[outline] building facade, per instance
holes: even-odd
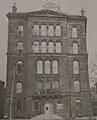
[[[12,113],[13,117],[23,117],[21,118],[33,117],[46,112],[49,114],[51,111],[56,114],[64,118],[65,117],[71,116],[71,114],[80,115],[88,115],[92,113],[90,97],[89,83],[88,74],[88,56],[86,43],[87,27],[87,19],[84,15],[84,10],[81,11],[81,15],[68,15],[61,12],[59,7],[55,4],[51,2],[46,3],[41,10],[32,12],[24,13],[18,13],[16,6],[13,6],[13,12],[7,14],[8,20],[9,20],[8,25],[8,39],[7,62],[7,88],[6,111],[9,117],[10,114],[9,112],[10,106],[10,101],[12,90],[12,86],[14,86],[13,95],[12,106]],[[15,74],[12,74],[15,67]],[[13,83],[14,80],[14,85]]]

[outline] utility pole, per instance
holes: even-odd
[[[9,120],[12,120],[12,110],[13,98],[14,87],[15,77],[15,71],[16,73],[15,69],[15,65],[12,71],[12,85],[11,92],[10,105],[10,111]]]

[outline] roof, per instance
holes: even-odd
[[[63,118],[54,114],[50,116],[43,115],[39,115],[35,117],[30,119],[31,120],[63,120]]]

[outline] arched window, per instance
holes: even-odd
[[[57,24],[55,31],[56,36],[61,36],[61,27],[58,25]]]
[[[48,25],[48,36],[54,36],[54,28],[51,24],[49,27]]]
[[[43,41],[41,44],[41,51],[42,53],[46,53],[47,47],[46,42]]]
[[[39,42],[37,41],[36,40],[33,44],[32,48],[34,53],[39,53]]]
[[[73,73],[75,74],[79,74],[79,62],[78,61],[74,61],[73,64]]]
[[[54,53],[54,43],[53,42],[49,42],[48,49],[49,54],[50,53]]]
[[[43,74],[43,63],[40,59],[37,63],[37,74]]]
[[[18,36],[23,36],[23,25],[19,25],[17,29]]]
[[[72,29],[72,38],[77,38],[77,29],[78,28],[74,27]]]
[[[45,90],[50,89],[51,89],[51,83],[50,82],[46,82],[45,84],[44,82],[44,88]]]
[[[55,59],[52,63],[52,73],[54,74],[58,74],[58,61],[56,60]]]
[[[39,25],[34,25],[34,31],[33,35],[38,36],[39,36]]]
[[[76,109],[81,109],[82,104],[81,100],[78,99],[75,101]]]
[[[73,52],[74,54],[78,54],[78,44],[77,43],[73,43]]]
[[[80,92],[80,85],[79,81],[75,81],[74,84],[74,92]]]
[[[41,25],[41,36],[46,36],[47,35],[46,30],[46,25]]]
[[[50,61],[45,61],[45,74],[50,74],[51,70],[50,69]]]
[[[53,81],[52,84],[52,88],[54,89],[58,89],[58,82],[57,81]]]
[[[19,60],[16,64],[16,73],[19,74],[23,74],[23,63],[20,61]]]
[[[59,42],[56,43],[56,49],[55,47],[56,53],[61,53],[61,43]]]
[[[17,94],[22,93],[22,83],[18,82],[16,85],[16,93],[19,93]]]

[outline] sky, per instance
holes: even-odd
[[[0,47],[0,80],[6,81],[6,60],[7,62],[6,53],[7,49],[8,35],[8,20],[6,16],[7,13],[10,12],[11,12],[11,8],[14,2],[15,4],[16,2],[17,6],[18,12],[30,12],[32,11],[41,9],[43,4],[47,1],[45,0],[0,0],[0,38],[1,42]],[[87,27],[87,47],[89,55],[89,62],[92,59],[94,59],[94,54],[96,50],[97,52],[97,13],[96,15],[97,9],[97,0],[51,0],[54,2],[61,5],[60,6],[61,10],[65,13],[74,14],[80,14],[80,11],[83,7],[85,11],[85,15],[86,15],[88,20]]]

